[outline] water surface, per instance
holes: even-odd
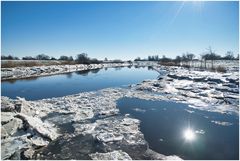
[[[34,100],[46,98],[66,96],[66,95],[75,94],[81,92],[92,91],[110,87],[121,87],[126,86],[130,84],[138,83],[146,79],[153,79],[157,78],[158,74],[156,71],[151,70],[147,68],[136,68],[132,67],[132,68],[125,67],[123,68],[109,68],[81,71],[70,73],[50,76],[38,77],[27,79],[16,80],[8,81],[3,81],[1,84],[1,89],[2,89],[1,93],[3,96],[7,96],[11,98],[16,98],[17,96],[26,98],[28,100]]]
[[[186,104],[164,101],[149,101],[133,98],[123,98],[118,101],[117,105],[122,114],[129,114],[133,117],[141,120],[140,129],[143,133],[145,138],[149,144],[150,148],[162,154],[169,155],[177,155],[184,159],[234,159],[238,159],[239,155],[239,119],[237,115],[222,114],[213,112],[202,111],[188,107]],[[225,126],[214,123],[214,121],[224,122],[228,122],[228,126]],[[188,132],[190,128],[190,132]]]

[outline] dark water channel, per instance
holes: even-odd
[[[150,148],[162,154],[169,155],[177,155],[184,159],[198,159],[196,160],[207,159],[238,159],[239,155],[239,116],[235,115],[223,114],[212,112],[202,111],[190,108],[188,105],[179,103],[164,101],[149,101],[132,98],[123,98],[118,101],[118,107],[120,110],[121,114],[130,114],[130,116],[138,119],[141,121],[140,128],[149,144]],[[214,123],[213,121],[224,122],[229,122],[222,125]]]
[[[74,94],[81,92],[93,91],[105,88],[112,87],[127,87],[127,85],[141,82],[145,79],[153,79],[157,78],[158,74],[157,72],[147,68],[137,68],[133,67],[129,68],[126,67],[122,68],[109,68],[81,71],[71,73],[63,74],[41,77],[26,79],[17,80],[11,81],[2,81],[1,86],[2,91],[1,92],[2,96],[7,96],[11,98],[16,98],[17,96],[26,98],[28,100],[35,100],[47,98],[58,97]]]

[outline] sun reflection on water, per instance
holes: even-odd
[[[191,129],[189,128],[184,131],[184,136],[185,140],[190,141],[192,141],[196,139],[195,132]]]

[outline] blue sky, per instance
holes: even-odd
[[[15,56],[34,56],[42,53],[59,58],[60,55],[68,55],[74,56],[85,51],[91,57],[102,59],[106,57],[110,59],[114,59],[118,58],[126,60],[138,57],[146,57],[149,55],[165,55],[173,58],[176,56],[188,51],[198,55],[202,53],[210,46],[219,54],[224,55],[229,49],[238,55],[239,47],[238,37],[239,35],[239,23],[238,2],[196,2],[166,1],[144,2],[82,2],[1,2],[1,11],[2,19],[1,24],[2,46],[1,53],[5,55],[11,54]]]

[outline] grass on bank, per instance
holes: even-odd
[[[20,60],[3,60],[5,61],[1,61],[1,68],[8,68],[21,67],[25,67],[42,66],[59,65],[68,65],[66,64],[71,65],[76,64],[76,62],[72,61],[64,61],[48,60],[22,60],[24,61]]]
[[[208,70],[214,72],[226,73],[227,71],[228,70],[224,67],[220,65],[219,66],[210,68],[199,67],[195,67],[193,68],[198,68],[204,70]],[[172,61],[170,62],[161,62],[158,64],[165,66],[175,66],[187,68],[189,69],[192,68],[190,65],[184,64],[180,65],[180,63],[177,63]]]

